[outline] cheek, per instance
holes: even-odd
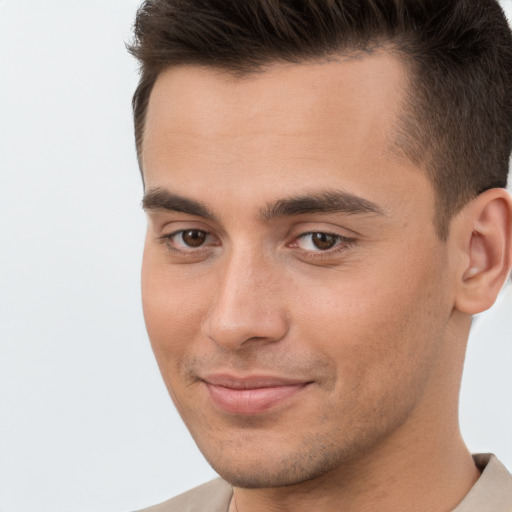
[[[298,320],[299,338],[314,344],[314,348],[335,364],[340,385],[355,387],[361,386],[376,392],[377,397],[385,386],[405,388],[416,381],[420,382],[426,379],[441,350],[445,327],[449,319],[451,308],[446,284],[438,270],[444,267],[409,250],[386,259],[381,259],[378,266],[359,268],[344,273],[334,274],[327,287],[311,287],[295,316]],[[439,320],[445,317],[445,322]]]
[[[184,280],[175,271],[171,272],[169,264],[162,260],[161,256],[152,254],[146,249],[144,256],[141,279],[143,310],[146,327],[153,351],[165,385],[179,413],[183,416],[188,408],[182,406],[190,401],[188,386],[189,382],[187,376],[182,374],[186,361],[194,347],[200,327],[204,301],[206,294],[204,284],[198,279],[188,278]]]
[[[169,265],[159,256],[146,249],[143,260],[141,281],[143,310],[146,327],[152,347],[160,367],[172,364],[177,366],[190,346],[192,339],[196,336],[201,324],[202,312],[207,301],[207,296],[205,283],[190,276],[184,276],[172,271]]]

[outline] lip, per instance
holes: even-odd
[[[244,415],[252,415],[263,414],[286,402],[306,388],[312,382],[301,380],[296,380],[273,376],[254,375],[241,377],[237,377],[225,374],[207,375],[202,379],[208,390],[212,402],[223,411],[231,414]]]

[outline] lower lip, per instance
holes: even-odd
[[[236,389],[205,383],[208,389],[211,399],[215,405],[225,412],[233,414],[244,415],[254,415],[264,413],[277,406],[282,404],[304,389],[309,384],[287,385],[248,389]]]

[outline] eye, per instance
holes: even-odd
[[[177,240],[180,240],[185,245],[189,247],[199,247],[204,244],[206,240],[208,235],[205,231],[197,230],[188,230],[180,232],[177,236]]]
[[[196,229],[188,229],[186,230],[181,230],[161,237],[163,242],[167,244],[169,248],[176,250],[187,250],[200,248],[206,245],[218,245],[217,239],[204,230]]]
[[[308,251],[326,251],[334,248],[344,242],[348,242],[349,240],[341,236],[323,232],[312,232],[310,233],[306,233],[298,237],[295,243],[296,246]]]

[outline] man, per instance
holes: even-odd
[[[133,51],[142,64],[142,77],[134,98],[136,144],[145,186],[143,205],[149,217],[142,276],[144,314],[151,343],[171,397],[204,456],[222,478],[148,510],[234,512],[278,511],[512,511],[512,478],[494,456],[471,456],[459,434],[457,403],[466,343],[473,315],[490,307],[510,272],[512,261],[512,202],[506,187],[512,132],[512,39],[505,19],[495,0],[338,0],[155,0],[146,2],[138,13]]]

